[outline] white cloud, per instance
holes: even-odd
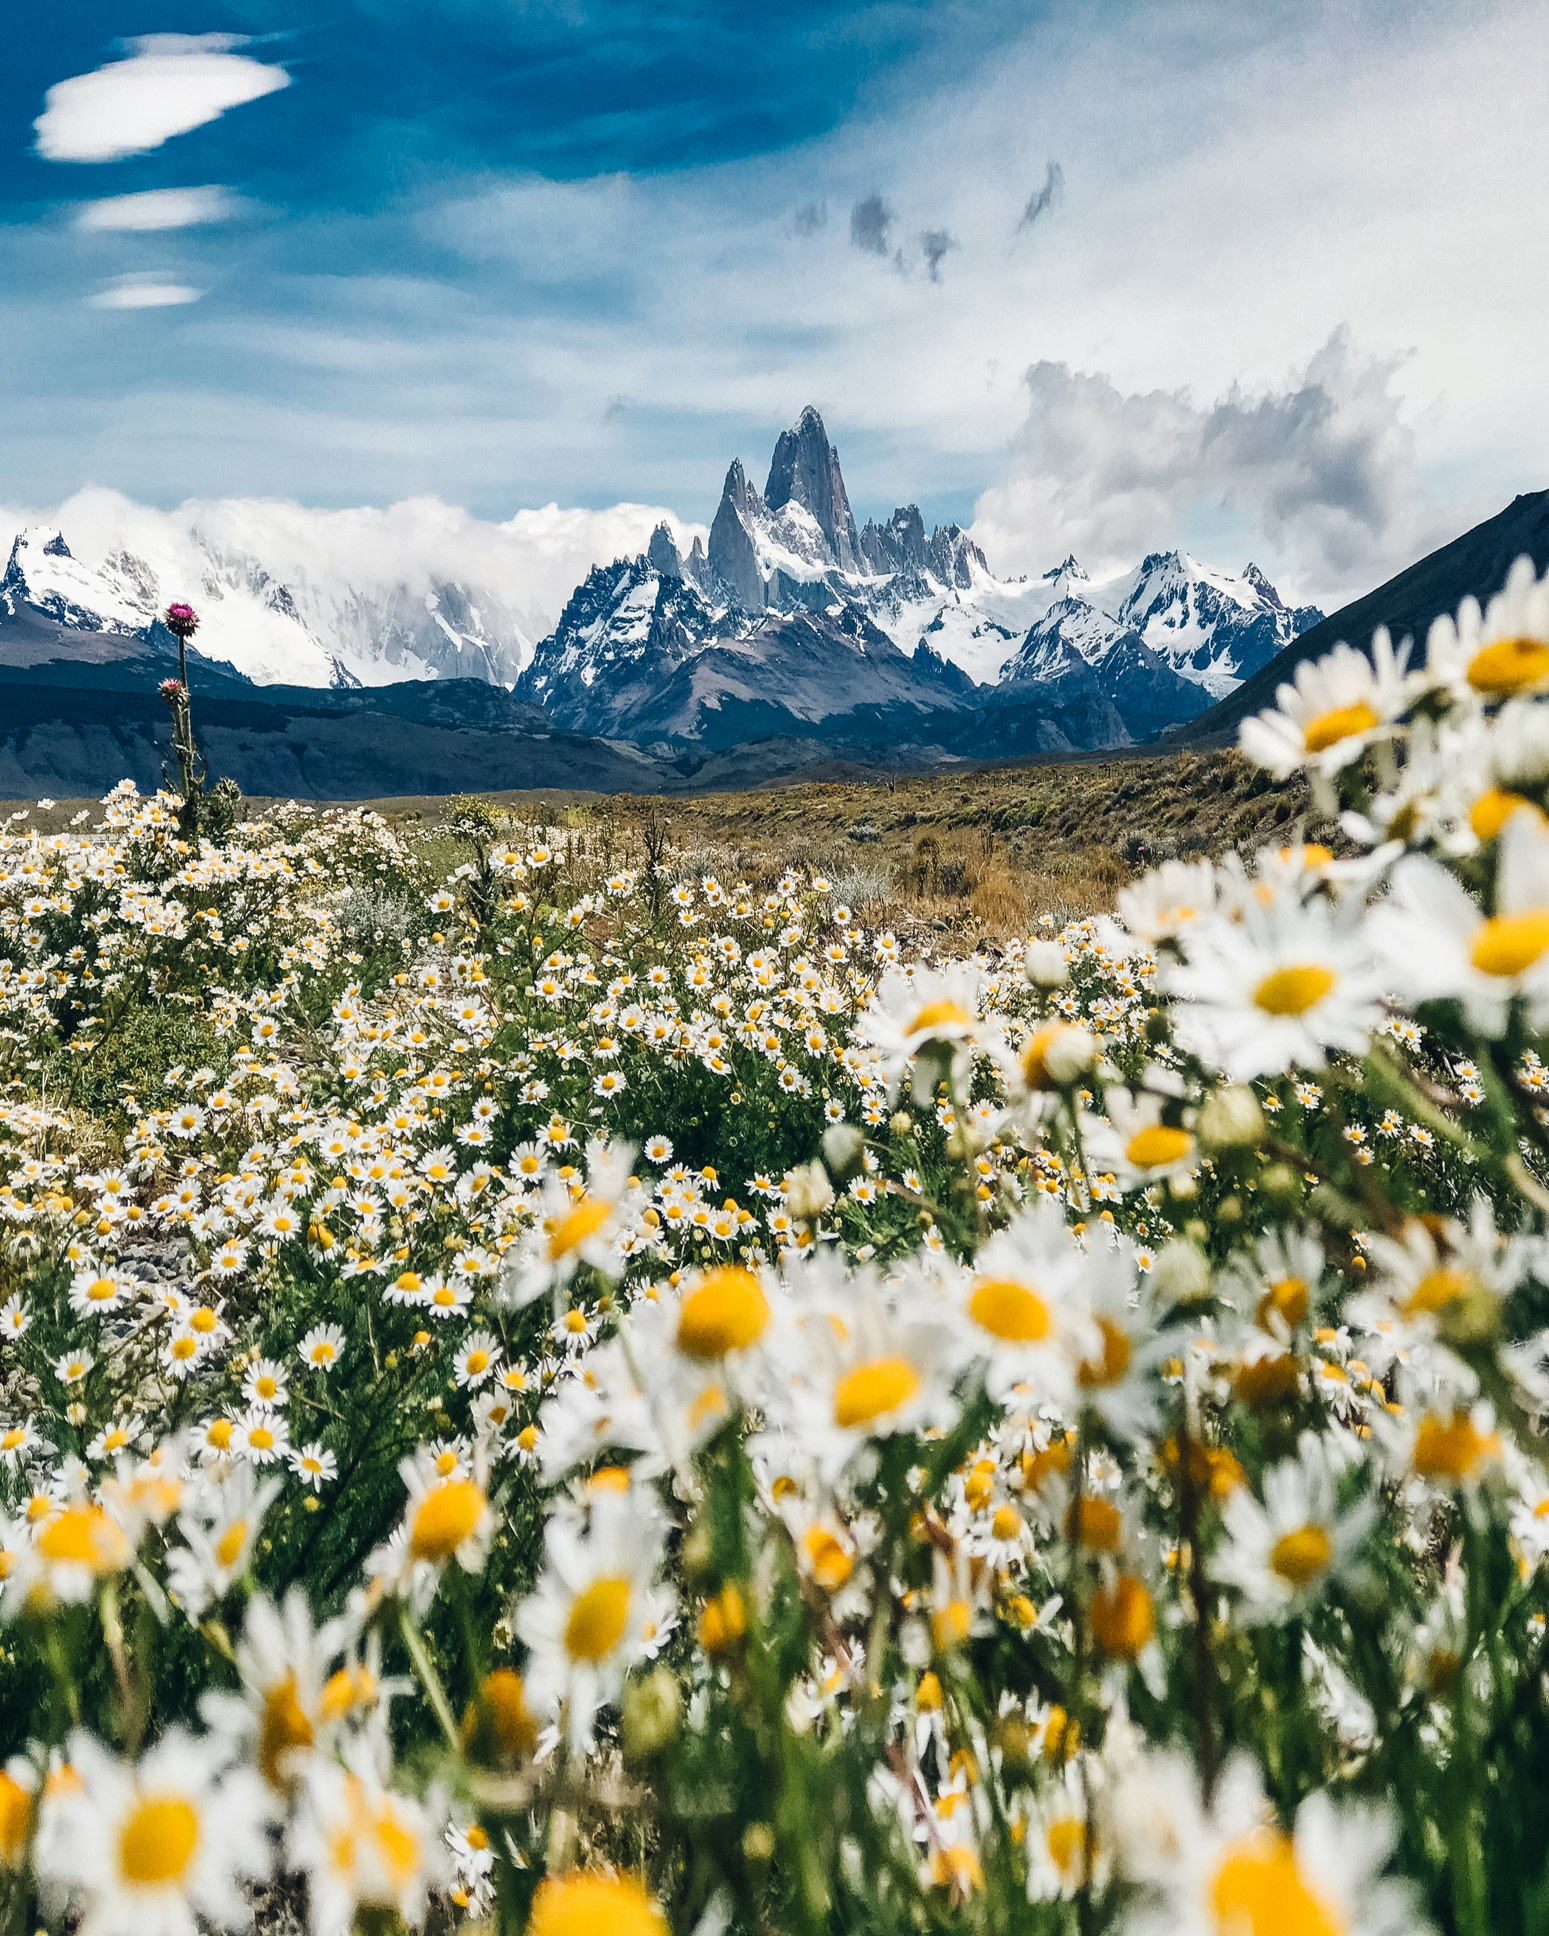
[[[1407,563],[1432,528],[1418,483],[1415,437],[1392,386],[1398,362],[1359,355],[1343,327],[1282,386],[1249,393],[1235,384],[1214,403],[1197,403],[1187,389],[1124,393],[1106,375],[1075,372],[1067,364],[1041,360],[1026,371],[1027,417],[1012,442],[1008,477],[977,500],[974,534],[992,558],[1024,569],[1072,549],[1098,576],[1133,559],[1138,551],[1184,540],[1201,515],[1225,511],[1322,585],[1347,583],[1388,562]]]
[[[504,523],[480,519],[431,495],[387,505],[323,511],[278,498],[194,499],[169,512],[149,507],[108,489],[86,488],[50,510],[0,507],[0,556],[17,530],[44,524],[63,533],[75,557],[94,570],[116,553],[127,552],[147,563],[166,597],[188,595],[205,580],[211,554],[232,562],[250,557],[290,593],[304,619],[325,637],[337,628],[357,592],[376,594],[399,586],[418,598],[439,583],[454,582],[493,594],[520,619],[534,641],[551,629],[568,598],[593,566],[644,551],[656,523],[667,521],[681,550],[708,536],[707,526],[685,523],[660,506],[624,502],[598,510],[550,505],[520,511]]]
[[[227,221],[239,211],[239,201],[222,185],[201,186],[144,191],[83,203],[76,214],[76,226],[83,230],[145,232],[166,230]]]
[[[139,40],[131,57],[58,83],[47,91],[43,113],[34,121],[38,154],[54,161],[103,162],[151,151],[173,137],[218,118],[223,112],[288,86],[288,71],[229,51],[242,43],[229,36],[155,35]]]
[[[191,285],[139,276],[130,276],[119,279],[87,299],[91,306],[104,309],[127,310],[181,306],[197,302],[203,292]]]

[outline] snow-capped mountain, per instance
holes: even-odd
[[[1325,615],[1315,607],[1289,608],[1259,568],[1251,562],[1239,577],[1213,570],[1177,551],[1149,555],[1135,571],[1105,587],[1101,606],[1119,620],[1135,629],[1155,653],[1186,679],[1195,680],[1216,700],[1229,692]]]
[[[926,531],[913,504],[857,529],[838,458],[817,411],[809,407],[776,444],[765,489],[760,493],[739,458],[729,468],[706,548],[681,555],[668,528],[659,526],[641,556],[592,571],[536,653],[518,689],[570,730],[676,743],[728,744],[730,733],[813,732],[847,736],[887,715],[910,741],[973,745],[960,716],[993,713],[997,750],[1055,750],[1142,741],[1201,712],[1274,635],[1307,614],[1290,614],[1257,573],[1236,581],[1180,554],[1152,557],[1139,572],[1096,587],[1073,556],[1039,579],[999,580],[971,536],[953,524]]]
[[[592,570],[516,685],[517,695],[543,707],[564,729],[642,743],[719,748],[775,734],[871,742],[890,737],[931,744],[941,739],[946,714],[955,729],[974,682],[926,645],[906,656],[855,600],[832,599],[820,610],[800,600],[782,609],[747,610],[733,600],[706,561],[695,580],[662,526],[646,555]]]
[[[1134,628],[1112,618],[1075,593],[1075,576],[1063,567],[1057,577],[1068,589],[1028,631],[991,690],[992,698],[1032,684],[1048,685],[1080,674],[1082,686],[1090,679],[1121,720],[1125,739],[1139,743],[1202,712],[1211,701],[1200,685],[1184,679],[1153,651]]]
[[[256,683],[327,688],[453,678],[512,687],[567,731],[685,747],[723,746],[762,734],[982,748],[966,721],[992,714],[1001,752],[1148,740],[1231,690],[1320,615],[1289,608],[1254,566],[1235,578],[1176,552],[1151,555],[1133,573],[1096,585],[1072,556],[1040,578],[999,579],[970,533],[951,523],[928,532],[914,504],[858,527],[838,455],[811,406],[777,440],[762,492],[735,459],[708,529],[623,504],[610,512],[523,512],[503,526],[484,523],[427,498],[376,511],[312,512],[263,500],[221,501],[156,513],[105,492],[83,492],[52,522],[21,529],[0,582],[0,660],[13,666],[116,653],[167,648],[157,616],[173,598],[196,604],[201,652]]]
[[[195,602],[201,614],[200,646],[253,681],[317,686],[382,684],[404,679],[460,677],[510,684],[531,650],[520,618],[491,594],[454,583],[433,584],[418,592],[402,584],[363,588],[307,581],[278,582],[257,558],[196,537],[197,567],[182,559],[173,567],[119,548],[94,567],[75,557],[63,532],[44,526],[21,531],[14,541],[0,586],[0,623],[34,613],[72,631],[120,633],[151,642],[161,612],[174,597]]]

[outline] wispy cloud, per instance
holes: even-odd
[[[150,190],[83,203],[76,214],[76,226],[87,231],[151,232],[224,222],[238,213],[242,203],[222,185]]]
[[[1060,162],[1051,159],[1048,163],[1043,184],[1030,195],[1018,224],[1018,232],[1029,228],[1041,217],[1054,208],[1062,197],[1064,188],[1064,172]]]
[[[126,276],[110,284],[87,299],[91,306],[99,309],[128,310],[182,306],[197,302],[203,292],[189,284],[142,276]]]
[[[195,36],[160,34],[134,41],[131,57],[55,84],[45,95],[44,111],[34,122],[37,152],[50,161],[101,163],[150,152],[172,138],[214,120],[227,111],[290,85],[287,70],[231,51],[243,41],[228,35]]]
[[[813,235],[826,226],[828,215],[826,202],[810,202],[798,209],[793,219],[794,230],[798,236],[807,237]]]
[[[852,245],[866,252],[885,257],[889,252],[889,232],[896,218],[893,210],[877,190],[854,203],[851,211],[850,234]]]

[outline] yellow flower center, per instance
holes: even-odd
[[[841,1542],[828,1530],[820,1526],[812,1526],[804,1533],[802,1543],[809,1562],[812,1579],[826,1591],[835,1591],[847,1581],[853,1569],[853,1560]]]
[[[371,1822],[372,1834],[396,1890],[404,1888],[414,1876],[419,1866],[420,1854],[419,1836],[405,1822],[391,1802],[385,1802]]]
[[[1046,1841],[1050,1859],[1064,1881],[1077,1881],[1085,1876],[1086,1832],[1084,1823],[1078,1817],[1063,1817],[1051,1822],[1047,1832]]]
[[[478,1528],[487,1503],[483,1489],[473,1479],[450,1479],[426,1494],[415,1513],[410,1538],[411,1553],[417,1559],[441,1562],[451,1557]]]
[[[128,1564],[131,1555],[128,1542],[120,1528],[101,1508],[87,1504],[74,1504],[66,1507],[45,1525],[37,1537],[37,1549],[50,1563],[82,1565],[99,1574],[115,1571]]]
[[[465,1363],[466,1372],[471,1376],[478,1376],[488,1369],[490,1357],[486,1350],[475,1348],[468,1352]]]
[[[938,1034],[952,1028],[972,1028],[974,1018],[962,1005],[952,999],[942,999],[924,1005],[918,1010],[905,1031],[908,1036]]]
[[[1023,1522],[1020,1515],[1014,1507],[1009,1505],[1002,1505],[994,1514],[991,1524],[992,1536],[999,1541],[1008,1542],[1017,1539],[1023,1531]]]
[[[248,1528],[245,1519],[239,1519],[232,1522],[222,1534],[214,1549],[217,1560],[223,1568],[230,1568],[235,1564],[241,1554],[247,1535]]]
[[[1473,1273],[1464,1269],[1443,1267],[1432,1270],[1421,1277],[1401,1307],[1405,1315],[1436,1314],[1477,1287],[1477,1280]]]
[[[527,1925],[527,1936],[667,1936],[667,1923],[654,1897],[639,1878],[627,1873],[612,1876],[599,1873],[574,1871],[545,1877],[534,1894]]]
[[[1149,1643],[1155,1633],[1155,1613],[1150,1596],[1142,1582],[1130,1576],[1120,1574],[1111,1587],[1099,1590],[1091,1602],[1089,1616],[1093,1637],[1101,1651],[1113,1658],[1134,1660]]]
[[[1298,1869],[1292,1843],[1283,1832],[1270,1826],[1254,1829],[1228,1846],[1211,1882],[1209,1902],[1218,1936],[1341,1936],[1342,1924],[1324,1901],[1309,1888]]]
[[[1482,841],[1495,840],[1509,818],[1519,809],[1527,808],[1541,824],[1544,816],[1536,804],[1521,794],[1493,786],[1478,798],[1470,811],[1469,822],[1472,831]]]
[[[410,1296],[417,1294],[421,1287],[421,1280],[419,1274],[413,1271],[406,1270],[395,1280],[395,1288],[401,1295]]]
[[[87,1288],[86,1297],[91,1302],[109,1302],[116,1294],[118,1287],[114,1279],[105,1276],[96,1278]]]
[[[1193,1138],[1183,1129],[1156,1124],[1141,1129],[1129,1138],[1125,1151],[1127,1161],[1138,1169],[1158,1169],[1182,1162],[1192,1153]]]
[[[0,1451],[7,1452],[15,1451],[27,1442],[27,1428],[18,1426],[9,1428],[0,1439]]]
[[[1301,1016],[1333,990],[1337,979],[1332,971],[1320,965],[1303,965],[1282,968],[1268,975],[1254,991],[1254,1002],[1259,1008],[1274,1016]]]
[[[1361,701],[1352,705],[1327,711],[1308,722],[1304,729],[1304,743],[1307,753],[1319,753],[1343,740],[1376,728],[1380,723],[1380,716],[1369,703]]]
[[[631,1594],[630,1582],[624,1577],[604,1577],[596,1580],[579,1594],[572,1604],[565,1626],[565,1647],[571,1659],[594,1664],[601,1663],[613,1653],[623,1638],[629,1613]]]
[[[315,1365],[325,1365],[331,1363],[335,1356],[335,1350],[331,1342],[323,1341],[313,1346],[310,1356],[311,1362]]]
[[[1497,1433],[1480,1433],[1468,1413],[1459,1411],[1448,1415],[1427,1412],[1418,1426],[1413,1456],[1415,1470],[1421,1477],[1440,1482],[1461,1482],[1471,1478],[1479,1466],[1499,1455],[1500,1443]]]
[[[553,1229],[549,1241],[549,1254],[552,1261],[559,1261],[581,1246],[604,1226],[612,1213],[613,1206],[605,1200],[584,1195],[579,1203]]]
[[[1090,1551],[1112,1553],[1118,1550],[1122,1536],[1122,1514],[1111,1501],[1084,1493],[1079,1502],[1074,1502],[1066,1517],[1066,1534],[1077,1537],[1081,1546]]]
[[[1099,1316],[1096,1321],[1102,1338],[1101,1355],[1082,1361],[1078,1368],[1078,1384],[1085,1389],[1099,1389],[1118,1383],[1126,1374],[1132,1358],[1132,1346],[1128,1333],[1106,1316]]]
[[[1035,1342],[1047,1336],[1052,1325],[1048,1305],[1031,1286],[1014,1279],[981,1277],[976,1280],[968,1301],[969,1314],[977,1325],[1004,1342]]]
[[[1493,641],[1476,652],[1468,667],[1467,678],[1475,690],[1487,696],[1505,695],[1535,684],[1549,676],[1549,644],[1527,636]]]
[[[266,1401],[274,1399],[278,1390],[278,1385],[273,1375],[263,1374],[256,1379],[254,1389],[257,1397]]]
[[[749,1348],[762,1336],[770,1316],[767,1299],[753,1273],[737,1265],[711,1269],[684,1299],[678,1320],[677,1347],[687,1356],[700,1360],[721,1358],[729,1352]]]
[[[258,1451],[269,1451],[274,1449],[275,1435],[272,1429],[266,1425],[255,1423],[248,1428],[248,1443],[251,1448]]]
[[[1053,1023],[1040,1028],[1028,1041],[1021,1052],[1020,1062],[1024,1080],[1029,1088],[1036,1091],[1049,1092],[1059,1088],[1047,1069],[1047,1056],[1054,1043],[1067,1032],[1069,1024]]]
[[[187,1362],[196,1357],[199,1348],[197,1339],[191,1336],[182,1336],[173,1340],[171,1347],[171,1357],[178,1362]]]
[[[296,1675],[292,1671],[265,1693],[259,1727],[256,1757],[258,1768],[272,1787],[281,1788],[284,1784],[282,1762],[291,1751],[311,1747],[314,1738],[313,1727],[299,1701]]]
[[[1295,1589],[1304,1588],[1326,1571],[1332,1559],[1332,1543],[1324,1528],[1310,1523],[1279,1538],[1270,1550],[1269,1561],[1271,1569]]]
[[[1504,978],[1520,975],[1535,965],[1549,946],[1549,909],[1537,909],[1515,914],[1501,914],[1487,919],[1475,934],[1469,950],[1472,965],[1482,973]]]
[[[0,1771],[0,1859],[15,1867],[25,1849],[30,1824],[31,1798],[29,1791],[5,1772]]]
[[[857,1366],[837,1382],[834,1394],[834,1416],[836,1424],[848,1428],[866,1425],[906,1404],[919,1391],[920,1379],[913,1365],[902,1356],[886,1356]]]
[[[178,1795],[142,1795],[121,1827],[119,1842],[119,1864],[122,1875],[129,1883],[150,1887],[181,1883],[193,1859],[200,1836],[199,1816],[191,1803]]]
[[[230,1448],[234,1430],[233,1421],[226,1418],[218,1418],[211,1421],[206,1432],[206,1442],[212,1448],[218,1451],[224,1451]]]
[[[1271,1315],[1279,1317],[1288,1327],[1294,1328],[1306,1319],[1310,1306],[1310,1288],[1301,1277],[1290,1276],[1273,1282],[1259,1302],[1256,1315],[1261,1326],[1268,1328],[1267,1321]]]

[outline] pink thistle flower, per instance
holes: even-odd
[[[164,615],[165,627],[176,637],[185,642],[197,630],[199,623],[198,617],[191,605],[183,602],[176,602],[169,605]]]

